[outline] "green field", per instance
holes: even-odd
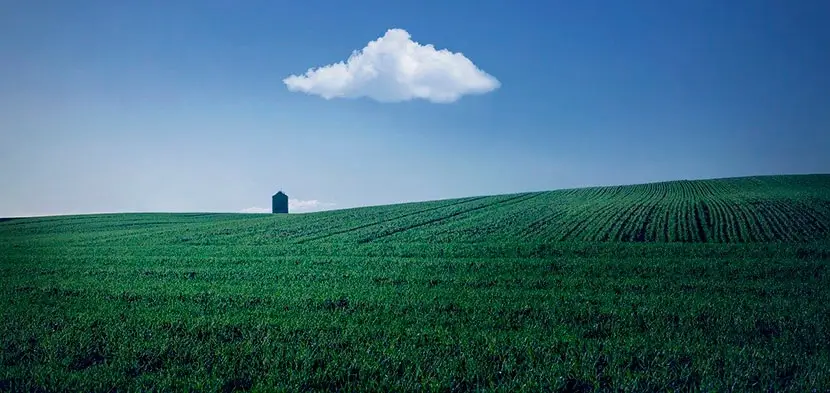
[[[0,221],[0,341],[0,391],[351,391],[688,391],[830,391],[830,174],[684,181],[467,198],[290,215],[250,214],[113,214],[9,219]]]

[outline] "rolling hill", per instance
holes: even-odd
[[[384,243],[505,243],[596,242],[722,243],[805,242],[827,240],[830,236],[830,175],[793,175],[668,182],[637,185],[587,188],[455,199],[349,209],[300,215],[194,214],[112,214],[18,219],[0,223],[0,235],[33,241],[55,237],[74,243],[81,242],[221,245],[330,243],[349,244]]]
[[[476,197],[288,215],[196,213],[107,214],[9,219],[0,221],[0,392],[127,391],[549,391],[553,392],[830,391],[830,174],[685,181]]]

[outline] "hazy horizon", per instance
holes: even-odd
[[[0,69],[0,217],[129,212],[269,212],[271,195],[281,189],[289,195],[294,212],[595,186],[766,175],[830,173],[830,51],[829,2],[818,1],[707,1],[667,4],[657,1],[562,4],[537,1],[514,3],[499,1],[401,4],[373,1],[334,4],[318,1],[279,3],[253,1],[243,5],[219,2],[152,3],[133,1],[115,3],[89,0],[71,4],[57,1],[19,2],[0,7],[0,48],[6,55]]]
[[[755,175],[720,178],[676,179],[642,183],[610,184],[593,185],[545,190],[528,190],[496,194],[479,194],[424,200],[411,200],[374,204],[350,206],[338,206],[332,203],[326,203],[314,200],[303,201],[292,198],[289,200],[290,214],[304,214],[337,210],[411,203],[428,202],[447,199],[456,199],[506,195],[539,192],[598,187],[632,186],[655,183],[678,181],[699,181],[735,178],[755,177],[778,176],[830,175],[830,173],[793,173],[789,174]],[[214,213],[221,214],[236,214],[240,213],[251,214],[271,214],[271,208],[255,206],[237,211],[115,211],[102,211],[72,212],[56,214],[43,214],[8,216],[0,216],[2,218],[48,217],[55,216],[82,215],[104,214],[165,213],[177,214],[181,213],[188,214],[192,213],[197,214],[203,213],[210,214]]]

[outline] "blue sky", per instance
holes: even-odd
[[[0,216],[147,211],[253,211],[270,206],[270,195],[281,189],[291,196],[298,211],[587,186],[749,175],[830,172],[830,3],[822,0],[645,1],[293,1],[54,1],[7,2],[0,7],[0,156]],[[313,81],[307,70],[344,61],[392,29],[403,29],[426,55],[406,59],[428,74],[405,74],[394,60],[399,46],[361,58],[362,75]],[[438,60],[422,49],[429,44],[463,56],[471,63]],[[285,79],[293,75],[315,85],[309,92],[290,88]],[[439,91],[460,93],[453,102],[433,102]],[[316,94],[323,90],[343,96],[327,99]],[[377,100],[378,91],[398,100]]]

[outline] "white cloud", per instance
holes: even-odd
[[[250,208],[243,209],[239,212],[244,213],[270,213],[272,209],[257,207],[248,207]]]
[[[411,40],[410,34],[402,29],[389,29],[382,38],[370,42],[361,51],[354,51],[347,61],[310,69],[303,75],[291,75],[283,80],[290,91],[318,95],[326,99],[367,97],[382,102],[398,102],[421,98],[435,103],[448,103],[456,101],[463,95],[487,93],[501,87],[498,80],[480,69],[461,53],[454,53],[446,49],[436,50],[432,44],[422,45]]]
[[[307,200],[289,199],[289,212],[292,213],[309,212],[326,210],[337,205],[334,203],[321,202],[317,200]],[[254,207],[250,207],[239,211],[242,213],[271,213],[271,208]]]
[[[307,200],[289,199],[289,212],[305,212],[325,210],[331,207],[333,207],[337,204],[331,203],[321,202],[317,200]]]

